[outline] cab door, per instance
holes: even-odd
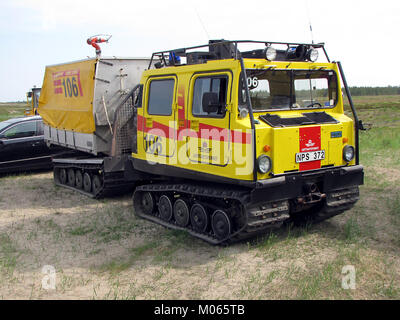
[[[228,163],[230,156],[231,143],[230,122],[231,100],[232,72],[210,72],[208,73],[201,73],[193,75],[190,82],[190,97],[187,109],[188,118],[190,125],[190,133],[187,137],[187,156],[192,163],[200,163],[220,166],[224,166]]]
[[[177,77],[173,75],[169,76],[157,77],[148,78],[145,85],[145,91],[146,93],[144,102],[142,128],[143,134],[143,146],[146,156],[149,160],[153,160],[157,162],[165,163],[174,156],[176,148],[175,132],[176,128],[176,100]]]

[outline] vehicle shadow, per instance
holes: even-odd
[[[46,170],[38,170],[36,171],[28,171],[16,173],[0,175],[0,210],[12,209],[14,210],[33,209],[44,209],[55,210],[71,208],[82,208],[111,201],[115,201],[124,196],[132,197],[132,189],[124,189],[104,199],[97,200],[70,189],[55,185],[52,171]]]
[[[22,176],[32,175],[49,172],[52,171],[52,168],[50,167],[46,168],[34,169],[33,170],[29,169],[30,170],[21,170],[9,172],[0,172],[0,179],[5,178],[19,177]]]

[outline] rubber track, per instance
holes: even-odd
[[[151,184],[139,186],[136,189],[134,194],[137,192],[175,192],[184,193],[190,195],[213,198],[235,200],[240,202],[242,206],[242,210],[250,201],[250,190],[236,189],[238,190],[227,190],[226,186],[207,187],[199,185],[185,183],[187,184]],[[268,225],[264,228],[251,232],[246,231],[247,226],[247,214],[245,214],[246,220],[243,226],[237,231],[236,231],[226,238],[221,240],[214,237],[210,234],[205,234],[199,233],[189,228],[184,228],[176,225],[176,224],[167,222],[155,216],[142,213],[135,209],[135,214],[140,217],[151,221],[172,229],[186,231],[191,235],[214,245],[233,243],[258,234],[269,228]],[[269,226],[274,228],[274,225]]]
[[[116,174],[110,173],[105,173],[102,165],[78,164],[60,164],[58,163],[54,165],[54,170],[63,168],[68,169],[70,168],[94,171],[102,171],[103,183],[103,188],[96,195],[92,193],[86,193],[83,189],[79,189],[70,186],[66,184],[60,184],[55,178],[54,180],[56,185],[78,192],[88,197],[98,199],[124,192],[125,189],[133,188],[134,183],[127,183],[124,179],[123,174],[121,177],[117,177]]]

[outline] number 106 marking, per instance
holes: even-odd
[[[65,97],[73,97],[71,96],[78,97],[78,96],[79,91],[78,88],[76,81],[77,82],[75,77],[72,77],[72,81],[71,78],[68,77],[63,79],[62,84],[64,88]]]

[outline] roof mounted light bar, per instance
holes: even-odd
[[[186,57],[188,60],[196,58],[200,61],[209,60],[217,60],[230,58],[239,59],[242,57],[247,58],[260,58],[261,56],[268,59],[268,57],[273,58],[272,50],[267,54],[268,48],[272,48],[273,45],[286,45],[288,50],[276,50],[277,57],[278,59],[284,57],[283,61],[315,61],[316,53],[311,50],[322,49],[328,62],[331,62],[325,48],[325,43],[319,43],[314,44],[304,43],[280,42],[267,41],[237,40],[231,41],[220,39],[222,40],[212,40],[207,44],[170,50],[155,52],[152,55],[149,67],[150,70],[154,60],[158,58],[158,62],[153,64],[157,68],[164,66],[178,65],[180,61],[179,57]],[[262,49],[244,52],[240,52],[238,49],[238,44],[264,44],[266,48]],[[199,49],[208,47],[208,52],[189,52],[190,50]]]

